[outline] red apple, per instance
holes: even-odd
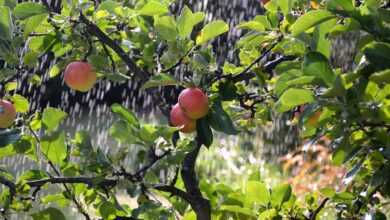
[[[180,94],[178,100],[179,105],[187,116],[192,119],[198,119],[203,117],[207,115],[209,109],[208,102],[208,97],[201,89],[193,87],[195,88],[188,88],[183,90]]]
[[[196,121],[189,118],[185,115],[179,104],[177,104],[173,106],[170,113],[170,120],[173,126],[178,127],[182,127],[180,131],[184,133],[190,133],[196,130]]]
[[[0,128],[6,128],[10,127],[13,123],[16,117],[16,110],[13,104],[10,102],[6,100],[0,100]]]
[[[77,91],[84,92],[86,92],[92,88],[96,82],[97,78],[96,74],[91,64],[84,62],[80,61],[76,61],[69,64],[68,64],[65,70],[64,75],[64,79],[66,84],[71,88]]]

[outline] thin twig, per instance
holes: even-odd
[[[264,58],[269,55],[269,54],[276,45],[280,42],[282,38],[280,37],[277,41],[273,43],[270,47],[263,52],[262,52],[260,56],[258,57],[241,72],[233,77],[232,81],[237,82],[239,82],[245,80],[250,79],[256,76],[254,73],[249,72],[252,68],[253,66],[259,62]]]
[[[329,198],[324,198],[326,199],[322,200],[321,204],[312,212],[310,214],[309,220],[315,220],[320,211],[324,208],[326,204],[329,200]]]
[[[87,31],[92,35],[98,38],[101,42],[105,44],[115,51],[128,67],[129,71],[134,72],[137,77],[142,80],[145,80],[151,75],[147,72],[146,72],[137,66],[137,65],[129,56],[120,45],[119,45],[99,28],[98,26],[89,20],[80,12],[79,21],[87,25]]]
[[[185,58],[193,52],[197,47],[198,46],[193,46],[173,65],[172,66],[162,70],[162,72],[169,72],[177,67],[181,65]]]

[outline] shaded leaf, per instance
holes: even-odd
[[[63,213],[58,209],[51,207],[48,208],[43,210],[32,214],[31,215],[33,219],[34,220],[66,220],[66,219]]]
[[[20,135],[20,131],[15,129],[13,130],[0,130],[0,148],[4,147],[10,144],[12,144],[19,140],[21,136]]]
[[[333,86],[334,81],[336,78],[336,76],[333,71],[330,65],[328,60],[323,54],[316,52],[310,52],[305,55],[304,60],[302,64],[302,70],[304,74],[305,75],[309,75],[314,76],[319,79],[321,80],[321,82],[329,87]]]
[[[17,18],[21,19],[25,19],[32,16],[40,14],[47,13],[47,9],[46,8],[43,4],[32,2],[24,2],[16,5],[16,6],[14,9],[14,14]]]
[[[217,131],[223,132],[226,134],[234,135],[238,133],[238,132],[235,128],[233,123],[230,117],[227,112],[223,109],[222,104],[220,101],[216,101],[213,106],[212,106],[208,115],[207,118],[212,128]]]
[[[210,147],[213,141],[213,134],[209,124],[206,118],[202,118],[196,121],[198,122],[196,124],[197,128],[197,140],[199,144],[202,144],[206,146],[206,147]]]

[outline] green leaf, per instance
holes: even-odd
[[[162,73],[160,73],[160,74],[152,76],[142,87],[144,89],[161,86],[177,85],[180,84],[174,77],[168,74]]]
[[[137,137],[133,136],[135,135],[135,131],[134,130],[127,122],[123,120],[120,120],[116,122],[110,127],[109,132],[110,136],[116,139],[119,143],[128,144],[132,144],[137,142],[138,141]]]
[[[278,3],[281,10],[284,16],[287,16],[290,12],[292,8],[293,2],[295,1],[291,0],[279,0]]]
[[[44,204],[50,204],[54,203],[58,204],[61,208],[66,207],[70,204],[70,200],[69,199],[65,197],[63,193],[59,193],[57,194],[50,194],[41,198],[41,202]]]
[[[17,18],[21,19],[25,19],[35,15],[46,13],[47,13],[47,9],[46,8],[43,4],[31,2],[26,2],[17,4],[14,10],[14,14]]]
[[[53,65],[49,71],[49,77],[52,78],[56,76],[60,73],[61,70],[59,66],[55,64],[56,65]]]
[[[336,25],[337,21],[337,19],[331,19],[318,25],[315,29],[313,39],[313,49],[321,53],[328,58],[330,57],[331,51],[330,53],[331,47],[331,41],[327,36],[331,29]]]
[[[196,40],[196,44],[199,45],[203,44],[212,39],[228,31],[229,30],[229,26],[223,21],[222,20],[218,20],[207,24],[201,31],[199,35]]]
[[[45,109],[42,115],[42,123],[49,132],[52,131],[58,127],[60,123],[64,120],[67,115],[68,114],[64,112],[59,109],[49,107]]]
[[[342,79],[340,75],[337,75],[333,86],[322,94],[321,96],[324,97],[328,97],[326,98],[333,97],[341,96],[345,95],[346,90],[344,85],[342,81]]]
[[[5,90],[9,92],[12,91],[14,91],[17,87],[18,83],[15,81],[13,82],[8,82],[5,86]]]
[[[0,130],[0,148],[4,147],[10,144],[12,144],[19,140],[21,136],[20,135],[20,131],[18,130],[14,129],[12,130]]]
[[[106,11],[111,13],[116,14],[116,13],[121,7],[121,6],[118,2],[111,0],[107,0],[103,1],[103,2],[99,4],[99,6],[98,10],[106,10]]]
[[[330,66],[328,59],[322,54],[317,52],[310,52],[305,55],[304,60],[302,64],[302,70],[304,74],[310,76],[314,76],[318,79],[320,79],[322,83],[329,87],[333,86],[336,76],[331,67]]]
[[[292,191],[291,186],[287,184],[282,184],[284,185],[279,185],[275,187],[272,189],[271,198],[271,203],[273,207],[280,207],[282,204],[290,199]]]
[[[267,17],[268,16],[262,15],[257,15],[253,20],[262,23],[266,30],[268,30],[272,28],[272,27]]]
[[[45,21],[46,20],[48,15],[47,13],[45,13],[36,15],[30,17],[25,20],[24,29],[24,37],[28,37],[28,35],[36,30],[36,28],[40,27],[41,23]]]
[[[14,104],[16,111],[17,112],[22,113],[26,113],[29,109],[29,104],[28,100],[24,97],[20,95],[16,94],[14,94],[11,98],[11,99]]]
[[[265,30],[265,26],[261,23],[257,21],[253,21],[255,20],[251,21],[245,22],[239,24],[237,27],[238,28],[242,29],[246,29],[258,31],[260,32]]]
[[[18,181],[24,181],[33,180],[37,180],[45,178],[49,177],[48,176],[44,171],[40,170],[29,170],[25,172],[20,176],[19,175]]]
[[[265,206],[270,202],[270,193],[265,183],[257,181],[248,181],[246,185],[246,190],[245,194],[250,203],[257,203],[262,205]]]
[[[286,83],[288,87],[297,86],[310,84],[314,81],[315,77],[313,76],[302,76],[300,77],[299,77],[295,79],[290,80]]]
[[[354,195],[348,192],[339,192],[341,193],[337,193],[333,196],[332,200],[338,202],[345,202],[353,200],[355,198]]]
[[[335,191],[333,188],[323,188],[319,190],[319,191],[323,196],[328,197],[330,198],[334,196],[336,192]]]
[[[24,64],[31,68],[34,68],[38,63],[38,59],[39,53],[38,53],[34,51],[28,51],[24,56],[23,58]]]
[[[369,79],[374,82],[378,84],[385,84],[390,83],[390,69],[387,69],[382,71],[374,73],[375,74],[370,75]]]
[[[140,129],[139,132],[139,137],[145,142],[149,144],[152,144],[158,137],[158,130],[155,125],[149,124],[142,124]]]
[[[331,11],[338,11],[343,10],[350,13],[351,12],[355,11],[355,7],[353,1],[351,0],[329,0],[328,2],[327,0],[326,8]]]
[[[294,56],[303,56],[305,53],[307,49],[307,48],[306,44],[302,41],[298,39],[294,38],[285,38],[279,43],[277,45],[274,49],[275,53],[276,52],[280,50],[284,55],[289,56],[289,55]]]
[[[205,145],[206,147],[210,147],[213,141],[213,134],[209,124],[206,118],[202,118],[198,120],[197,121],[197,141],[201,144]]]
[[[346,33],[347,32],[354,31],[360,29],[360,23],[356,20],[352,18],[345,18],[343,24],[337,24],[332,27],[329,32],[329,36],[332,37],[334,37],[340,34]]]
[[[152,16],[165,14],[169,12],[168,8],[165,4],[161,3],[158,1],[150,1],[142,7],[139,11],[140,14],[143,15]]]
[[[158,35],[163,39],[169,41],[175,41],[178,34],[177,31],[176,27],[176,23],[173,17],[171,16],[162,16],[164,17],[160,17],[154,21],[154,26],[156,30]]]
[[[113,112],[128,123],[128,124],[133,126],[137,128],[139,128],[140,124],[139,121],[134,113],[128,110],[124,107],[121,105],[114,103],[111,107],[112,112]]]
[[[63,213],[59,210],[55,208],[51,207],[48,208],[43,210],[32,214],[31,217],[32,215],[33,220],[66,220],[66,219]]]
[[[238,213],[243,215],[252,217],[256,217],[256,216],[255,212],[251,209],[246,207],[242,207],[235,205],[222,205],[220,208],[221,211],[227,211],[233,213]],[[243,218],[246,219],[248,218]]]
[[[279,112],[285,112],[294,108],[300,105],[312,102],[315,100],[314,97],[313,93],[309,90],[302,89],[290,88],[282,94],[282,95],[279,99],[276,104],[276,110]]]
[[[116,217],[116,210],[115,205],[111,203],[106,201],[107,202],[104,202],[100,205],[99,210],[100,215],[104,218],[102,219],[115,219]]]
[[[277,79],[275,84],[274,91],[277,96],[281,96],[283,92],[289,88],[288,82],[291,80],[293,80],[302,76],[302,72],[299,70],[295,69],[291,69],[287,71],[282,73]]]
[[[185,5],[183,8],[183,9],[180,16],[177,21],[177,27],[179,35],[179,36],[183,38],[189,36],[191,33],[193,29],[193,27],[199,23],[204,20],[205,14],[201,12],[198,12],[194,14],[189,7]]]
[[[235,128],[233,123],[230,117],[227,112],[223,109],[222,104],[220,101],[216,101],[213,106],[212,106],[208,115],[207,118],[212,128],[217,131],[223,132],[226,134],[234,135],[238,133],[238,132]]]
[[[67,156],[67,146],[65,142],[65,133],[63,132],[56,132],[49,135],[42,137],[41,142],[41,148],[42,152],[48,159],[49,160],[55,164],[60,165],[62,164],[64,160]]]
[[[275,209],[268,209],[262,212],[261,213],[258,218],[260,220],[278,220],[282,218],[279,215],[277,210]]]
[[[373,42],[366,46],[363,50],[366,57],[368,61],[373,64],[377,66],[376,67],[381,69],[388,68],[390,67],[390,44],[386,43],[378,42]]]
[[[302,16],[298,18],[296,22],[291,26],[291,31],[293,36],[298,36],[298,35],[312,27],[317,25],[328,20],[335,18],[336,16],[329,12],[324,10],[314,10],[308,12]]]
[[[12,35],[13,23],[10,10],[9,8],[4,6],[0,6],[0,40],[10,40],[12,39]]]

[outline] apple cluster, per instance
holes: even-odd
[[[184,133],[191,133],[196,130],[196,120],[206,116],[209,110],[208,101],[208,97],[201,89],[194,87],[190,88],[186,88],[179,94],[178,103],[173,106],[170,113],[170,120],[172,125],[177,127],[181,127],[180,131]]]

